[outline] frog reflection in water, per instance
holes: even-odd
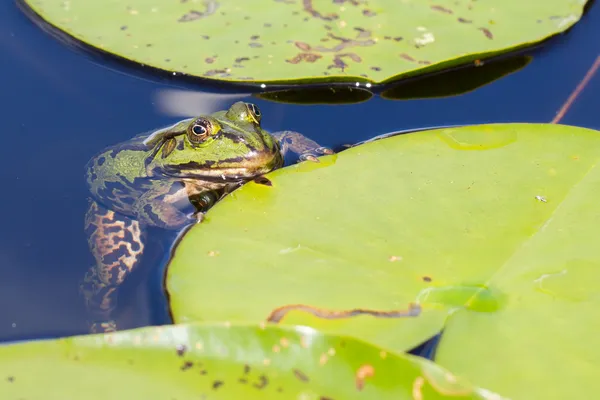
[[[87,181],[92,197],[85,219],[85,230],[91,251],[97,263],[86,272],[81,288],[91,319],[90,332],[109,332],[117,329],[113,314],[116,304],[119,287],[140,262],[146,244],[147,226],[176,230],[202,220],[203,214],[220,198],[248,181],[283,166],[285,152],[291,151],[300,155],[299,160],[317,161],[317,156],[334,153],[296,132],[286,131],[270,134],[261,128],[261,114],[257,106],[247,103],[237,102],[228,109],[205,116],[183,120],[169,127],[137,136],[130,140],[108,148],[90,160],[86,167]]]

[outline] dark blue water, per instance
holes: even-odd
[[[18,10],[12,0],[2,0],[0,4],[0,26],[2,123],[0,169],[2,185],[0,200],[0,340],[9,340],[86,333],[85,312],[78,291],[78,282],[92,261],[83,232],[83,221],[88,195],[84,184],[83,167],[90,157],[107,145],[122,141],[137,133],[172,123],[179,118],[162,113],[156,103],[157,91],[174,87],[161,79],[145,80],[124,72],[131,71],[113,63],[107,64],[71,49],[43,32]],[[533,61],[524,69],[464,95],[444,98],[403,101],[385,100],[379,97],[357,104],[335,105],[304,105],[284,104],[255,99],[263,113],[265,127],[271,130],[290,129],[300,131],[324,145],[337,148],[387,132],[445,125],[499,122],[549,122],[600,53],[600,9],[597,4],[571,31],[532,53]],[[131,284],[124,312],[133,326],[162,322],[164,303],[156,284]],[[591,81],[564,119],[563,123],[600,129],[600,75]],[[165,254],[168,248],[157,247],[156,254]],[[186,85],[198,91],[200,86]]]

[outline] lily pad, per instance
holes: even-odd
[[[441,0],[433,1],[335,0],[329,1],[265,0],[246,1],[226,0],[151,2],[144,0],[115,0],[100,3],[87,0],[18,0],[34,19],[60,37],[115,56],[164,71],[215,80],[233,82],[286,83],[324,81],[356,81],[372,83],[383,83],[405,76],[437,70],[534,44],[566,30],[580,19],[586,0],[550,0],[525,2],[521,0],[469,1]]]
[[[600,342],[591,322],[600,318],[600,254],[596,240],[600,235],[600,204],[596,196],[600,191],[600,132],[588,129],[546,124],[497,124],[432,130],[390,137],[357,146],[333,156],[322,157],[319,163],[304,162],[266,175],[272,186],[250,183],[237,190],[209,211],[206,221],[191,228],[176,247],[165,278],[175,322],[217,320],[260,322],[267,320],[284,325],[304,325],[332,333],[350,335],[394,351],[405,351],[443,330],[435,361],[475,383],[514,399],[545,398],[584,398],[599,391]],[[421,306],[411,317],[404,313],[411,303]]]
[[[493,393],[475,387],[429,361],[416,357],[389,353],[368,344],[349,338],[324,335],[311,329],[297,328],[209,325],[190,325],[144,328],[103,335],[92,335],[0,346],[0,390],[3,399],[56,400],[81,398],[81,392],[86,400],[125,399],[288,399],[411,399],[416,390],[422,398],[488,399]]]

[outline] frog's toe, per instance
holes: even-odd
[[[306,151],[299,156],[299,161],[306,161],[319,162],[318,158],[317,157],[324,155],[330,155],[335,153],[332,149],[325,147],[317,147],[319,148],[312,149],[308,151]]]
[[[112,320],[108,320],[106,321],[92,322],[90,325],[90,333],[108,333],[117,331],[116,321]]]
[[[330,148],[326,147],[320,147],[316,149],[315,150],[315,151],[323,155],[331,155],[336,153]]]

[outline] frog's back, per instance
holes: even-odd
[[[132,208],[136,200],[151,186],[145,168],[145,160],[149,153],[147,146],[142,141],[149,135],[145,133],[137,136],[126,142],[108,147],[91,159],[86,166],[86,182],[94,200],[109,208],[127,215],[133,215]]]

